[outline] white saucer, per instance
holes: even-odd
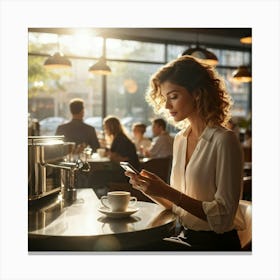
[[[102,207],[98,208],[98,211],[106,215],[111,218],[123,218],[128,217],[133,214],[137,212],[140,209],[138,208],[127,208],[127,210],[123,212],[112,212],[112,210],[104,207],[103,205]]]

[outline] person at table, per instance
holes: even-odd
[[[170,186],[154,174],[143,170],[139,176],[126,171],[126,175],[130,177],[130,182],[134,188],[138,189],[158,203],[178,214],[182,229],[179,235],[149,246],[150,249],[163,250],[235,251],[240,249],[240,242],[237,231],[244,228],[244,219],[239,207],[239,200],[241,196],[242,180],[242,152],[239,140],[234,132],[225,128],[229,119],[231,104],[231,99],[225,88],[223,80],[218,75],[215,69],[201,62],[190,56],[185,55],[169,63],[160,69],[151,77],[150,84],[146,99],[151,105],[160,110],[164,110],[166,118],[182,129],[175,137],[172,169],[170,182]]]
[[[244,136],[244,141],[242,142],[242,146],[244,147],[251,148],[252,146],[252,131],[249,129],[247,129]]]
[[[104,119],[103,123],[105,135],[109,138],[110,146],[109,150],[107,154],[110,159],[118,163],[121,161],[126,161],[130,163],[138,170],[140,165],[139,161],[135,146],[131,139],[126,134],[122,125],[120,121],[117,117],[113,116],[109,116]],[[123,169],[122,172],[123,174]]]
[[[157,118],[152,121],[152,128],[154,139],[153,137],[152,142],[150,148],[144,150],[144,155],[151,158],[163,158],[167,157],[172,156],[173,150],[173,144],[174,138],[171,136],[169,134],[166,130],[166,122],[165,120],[161,118]]]
[[[237,121],[233,118],[232,118],[228,121],[227,128],[233,130],[231,131],[235,132],[236,135],[239,140],[240,140],[240,129]]]
[[[151,141],[149,138],[145,137],[146,127],[147,126],[143,123],[138,122],[133,124],[132,129],[133,137],[133,141],[136,147],[137,152],[139,156],[143,156],[143,152],[148,149],[151,145]]]
[[[58,126],[55,133],[57,135],[64,135],[64,140],[68,142],[76,142],[76,149],[75,153],[81,153],[85,147],[89,145],[94,153],[100,146],[97,136],[95,128],[83,122],[84,114],[85,111],[84,106],[84,101],[79,98],[75,98],[70,100],[69,107],[72,117],[71,121],[64,124]]]

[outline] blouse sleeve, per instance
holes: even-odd
[[[241,147],[238,139],[232,131],[227,131],[219,138],[217,144],[216,175],[215,181],[217,188],[213,201],[205,201],[202,203],[203,209],[207,217],[208,224],[213,231],[220,233],[227,231],[232,228],[232,226],[235,216],[237,210],[240,197],[242,184],[243,164]]]

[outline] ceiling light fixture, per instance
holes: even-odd
[[[57,52],[50,56],[45,60],[44,65],[47,69],[57,69],[70,68],[72,65],[71,61],[65,56],[60,52],[59,35],[57,38]]]
[[[252,44],[252,36],[248,36],[240,38],[240,42],[244,44]]]
[[[197,43],[196,47],[185,50],[182,54],[182,56],[185,55],[190,55],[196,58],[201,60],[205,63],[211,66],[216,66],[218,63],[218,59],[216,55],[205,48],[201,48]]]
[[[197,46],[186,49],[181,55],[189,55],[194,57],[211,66],[216,66],[218,63],[218,59],[216,55],[210,51],[205,48],[200,47],[199,44],[199,35],[197,32],[196,37],[196,45]]]
[[[243,65],[241,66],[239,66],[233,73],[233,77],[234,81],[245,83],[250,82],[252,81],[252,77],[251,73],[248,68],[247,66]]]
[[[250,66],[242,65],[241,65],[232,73],[234,81],[243,83],[247,83],[252,81],[252,77],[250,69]],[[242,37],[240,40],[241,43],[246,44],[251,44],[252,42],[252,37],[250,36],[246,37]],[[243,62],[244,64],[244,57],[245,55],[243,51],[243,57],[242,55]],[[249,38],[251,39],[248,39]]]
[[[98,61],[89,68],[89,72],[93,73],[94,74],[103,75],[107,75],[111,74],[111,68],[106,64],[106,60],[104,56],[101,56]]]
[[[70,68],[72,65],[71,61],[69,59],[59,52],[57,52],[53,55],[48,57],[44,63],[44,66],[48,69],[55,69]]]

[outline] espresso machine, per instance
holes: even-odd
[[[64,142],[64,136],[28,136],[28,201],[35,201],[53,195],[57,193],[62,194],[63,199],[67,201],[75,201],[77,193],[75,186],[75,179],[77,171],[87,172],[90,170],[90,166],[87,161],[83,161],[80,159],[72,160],[71,154],[76,144],[72,142]]]

